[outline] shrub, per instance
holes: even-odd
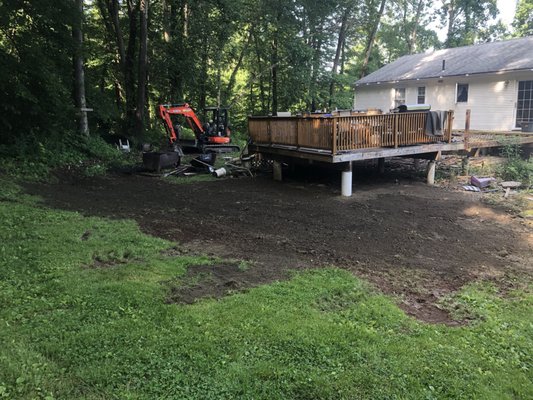
[[[497,172],[500,177],[506,180],[520,181],[527,187],[533,186],[533,158],[525,159],[522,156],[522,151],[519,143],[507,143],[502,149],[502,155],[505,159],[505,161],[500,167]]]

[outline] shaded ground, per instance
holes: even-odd
[[[73,179],[54,184],[28,185],[27,192],[41,196],[46,204],[57,208],[79,211],[87,215],[135,219],[146,233],[181,243],[176,252],[202,253],[222,258],[245,261],[212,266],[191,266],[184,282],[170,289],[169,301],[191,302],[200,297],[209,296],[217,297],[233,291],[286,278],[290,270],[333,265],[348,269],[372,282],[383,291],[397,296],[399,305],[408,313],[428,322],[454,323],[449,314],[438,306],[438,300],[472,280],[481,279],[510,282],[506,278],[517,273],[530,275],[533,268],[531,263],[532,237],[528,228],[509,215],[481,204],[479,194],[457,192],[429,186],[390,173],[388,180],[377,183],[357,181],[353,198],[342,199],[334,187],[305,183],[301,180],[279,183],[266,178],[224,180],[176,185],[162,179],[131,175],[117,175],[79,180]]]

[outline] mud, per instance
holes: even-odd
[[[400,305],[407,313],[427,322],[455,324],[448,313],[439,306],[440,299],[471,281],[481,279],[497,281],[503,277],[518,274],[530,276],[533,269],[531,258],[533,241],[531,231],[511,215],[483,204],[478,194],[427,186],[411,175],[408,180],[401,174],[389,173],[386,178],[364,177],[356,181],[352,198],[340,198],[337,183],[329,184],[309,176],[280,183],[267,178],[242,178],[183,184],[171,183],[163,179],[134,175],[117,174],[83,180],[69,179],[56,183],[27,186],[27,192],[41,196],[48,206],[109,218],[128,218],[136,220],[144,232],[179,243],[180,252],[207,254],[222,259],[248,261],[249,268],[240,268],[238,263],[190,268],[190,273],[200,276],[193,285],[174,286],[170,291],[169,301],[192,302],[201,297],[217,297],[258,285],[287,278],[290,270],[334,266],[347,269],[371,282],[380,290],[395,297]]]

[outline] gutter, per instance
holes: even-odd
[[[379,81],[359,83],[357,82],[355,83],[355,87],[366,86],[372,86],[384,84],[390,84],[415,82],[420,81],[436,79],[441,79],[459,77],[464,77],[484,75],[502,75],[507,73],[518,72],[524,72],[533,71],[533,68],[523,68],[519,69],[504,70],[496,71],[478,72],[462,74],[439,75],[408,79],[404,79],[385,81]]]

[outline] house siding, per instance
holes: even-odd
[[[524,72],[520,73],[512,73],[456,77],[450,77],[430,80],[367,85],[357,87],[354,102],[354,109],[381,108],[385,113],[394,107],[394,89],[398,87],[406,87],[406,104],[417,104],[418,86],[426,86],[426,104],[430,104],[433,110],[455,110],[453,129],[463,129],[465,125],[466,110],[471,109],[471,121],[470,128],[474,130],[503,131],[515,129],[516,107],[519,80],[533,80],[533,72]],[[455,103],[457,83],[469,84],[468,103]]]

